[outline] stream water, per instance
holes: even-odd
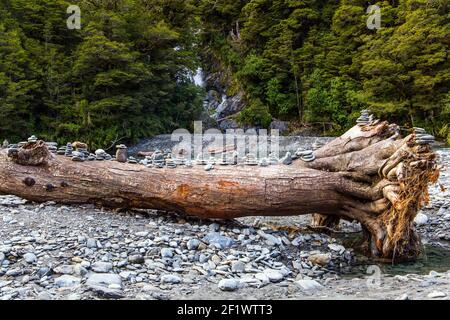
[[[397,275],[416,274],[428,274],[433,270],[437,272],[447,272],[450,268],[450,246],[447,244],[434,243],[432,244],[424,244],[421,256],[416,260],[397,263],[380,263],[380,262],[367,257],[363,252],[356,252],[355,262],[349,270],[340,275],[343,277],[348,278],[360,277],[367,274],[368,267],[374,265],[378,266],[383,274],[393,276]],[[352,241],[348,237],[342,241],[345,246],[351,247],[362,240],[362,234],[353,235]]]

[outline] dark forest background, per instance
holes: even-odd
[[[450,41],[450,2],[446,0],[401,0],[383,1],[337,0],[158,0],[1,0],[0,5],[0,139],[18,140],[34,134],[45,139],[61,141],[82,140],[96,146],[105,146],[118,139],[131,141],[180,128],[188,128],[201,116],[205,90],[192,82],[192,76],[199,67],[206,73],[220,73],[229,95],[241,92],[246,107],[235,117],[241,124],[267,127],[273,119],[320,126],[327,124],[330,132],[339,133],[353,125],[361,109],[368,108],[377,115],[406,127],[422,126],[441,138],[450,142],[450,66],[448,57]],[[66,25],[68,5],[80,5],[82,30],[69,30]],[[366,10],[369,5],[378,5],[381,9],[381,30],[369,30],[366,25],[367,17]]]

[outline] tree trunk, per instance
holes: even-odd
[[[231,218],[262,215],[296,215],[316,213],[316,225],[334,224],[341,218],[359,221],[370,236],[370,252],[376,257],[393,259],[417,256],[421,244],[413,229],[413,220],[418,210],[428,200],[427,185],[437,180],[438,172],[435,161],[435,155],[429,146],[415,144],[415,136],[411,135],[403,139],[399,137],[398,126],[376,121],[368,125],[356,126],[340,137],[315,151],[316,160],[308,163],[296,159],[292,165],[275,165],[267,167],[229,166],[216,166],[212,171],[205,171],[202,166],[169,168],[149,168],[145,166],[111,161],[75,162],[63,156],[51,155],[42,141],[14,150],[0,151],[0,193],[16,195],[36,202],[53,201],[61,203],[92,203],[112,207],[123,208],[127,207],[161,209],[206,218]]]

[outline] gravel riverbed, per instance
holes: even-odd
[[[435,271],[425,256],[419,263],[428,268],[417,268],[407,273],[370,262],[359,265],[360,255],[339,236],[315,233],[308,229],[309,217],[245,218],[228,221],[200,220],[152,210],[142,210],[119,212],[87,205],[70,206],[51,203],[36,204],[13,196],[0,196],[0,300],[21,299],[285,299],[450,299],[450,238],[450,174],[448,168],[450,161],[450,149],[439,149],[443,167],[439,183],[430,189],[431,203],[420,212],[417,227],[427,249],[434,248],[443,254],[438,257]],[[341,230],[355,232],[360,227],[356,224],[344,223]]]

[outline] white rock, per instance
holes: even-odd
[[[88,273],[87,269],[82,266],[81,264],[78,264],[73,267],[73,273],[79,276],[83,276],[87,274]]]
[[[72,287],[80,284],[81,279],[70,275],[64,275],[55,279],[55,284],[59,287]]]
[[[179,276],[175,275],[172,275],[168,274],[166,275],[162,275],[161,278],[161,283],[177,284],[181,282],[181,278]]]
[[[200,243],[201,242],[197,239],[191,239],[187,242],[186,246],[187,245],[188,250],[195,250],[199,247]]]
[[[278,282],[282,281],[284,277],[282,273],[280,271],[272,269],[267,269],[263,271],[265,272],[264,273],[268,278],[270,282]]]
[[[264,284],[266,284],[270,282],[269,277],[264,273],[256,273],[255,276],[255,278],[259,280]]]
[[[265,233],[264,231],[260,230],[259,232],[258,230],[258,235],[259,235],[270,243],[270,244],[275,245],[281,245],[282,243],[281,239],[270,234]]]
[[[101,149],[97,149],[95,152],[95,153],[97,156],[102,155],[106,153],[105,150]]]
[[[94,239],[91,238],[87,240],[86,245],[89,248],[97,248],[97,241]]]
[[[428,276],[433,278],[435,277],[439,277],[439,273],[433,270],[430,271]]]
[[[124,279],[128,279],[132,276],[135,276],[136,274],[135,272],[129,271],[123,271],[119,273],[119,276]]]
[[[135,235],[139,237],[148,237],[146,236],[150,233],[146,231],[142,231],[140,232],[136,232],[136,233]]]
[[[31,253],[26,253],[23,257],[26,262],[30,264],[31,264],[37,261],[37,258],[35,254]]]
[[[88,286],[95,287],[101,286],[105,287],[109,287],[113,285],[121,287],[122,285],[122,281],[119,275],[115,274],[105,273],[91,273],[88,278],[86,282],[87,287]]]
[[[166,258],[172,258],[173,256],[173,250],[169,248],[162,248],[160,254],[161,252],[161,257]]]
[[[245,264],[243,262],[239,261],[233,261],[231,265],[231,268],[232,272],[240,273],[244,272],[245,268]]]
[[[99,261],[92,264],[91,268],[94,272],[103,273],[107,273],[112,270],[113,267],[112,263],[100,261]]]
[[[323,288],[323,287],[321,284],[314,280],[308,280],[302,279],[295,282],[305,291],[310,291],[319,290]]]
[[[239,287],[239,281],[235,279],[222,279],[218,284],[219,289],[223,291],[234,291],[238,289]]]
[[[428,216],[422,213],[418,213],[415,218],[414,221],[415,224],[418,225],[424,225],[428,223]]]
[[[70,301],[74,301],[81,300],[82,298],[82,296],[78,293],[72,293],[70,294],[65,298]]]
[[[345,247],[344,246],[332,243],[333,244],[329,244],[328,247],[331,250],[336,252],[343,253],[345,251]]]
[[[447,294],[443,292],[438,291],[434,291],[429,294],[428,293],[428,298],[434,299],[439,298],[443,298],[447,296]]]
[[[110,298],[121,298],[123,297],[121,277],[116,274],[102,273],[91,273],[86,282],[86,286],[97,294],[103,297]]]
[[[74,273],[74,266],[70,265],[61,265],[63,266],[59,266],[53,269],[56,274],[66,274],[70,275]]]
[[[53,299],[52,295],[48,292],[46,291],[42,291],[38,293],[37,298],[39,300],[51,300]]]

